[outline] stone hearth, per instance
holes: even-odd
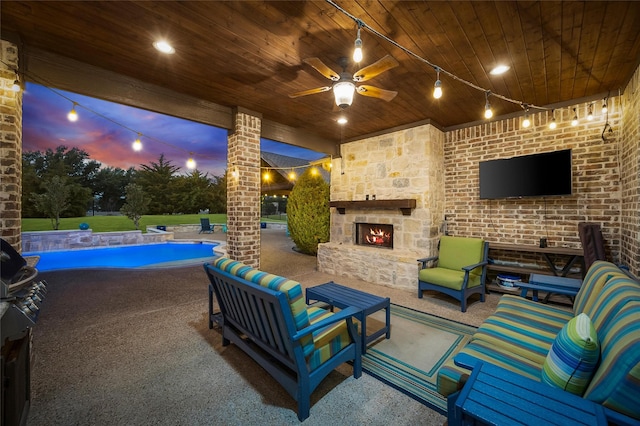
[[[332,208],[330,242],[318,245],[318,270],[333,275],[355,278],[378,284],[399,288],[417,289],[418,258],[429,256],[435,253],[439,236],[439,230],[444,218],[444,134],[430,124],[341,145],[341,158],[334,159],[332,164],[331,191]],[[372,223],[393,225],[393,249],[388,249],[355,244],[356,223]],[[415,208],[401,209],[386,200],[415,200]],[[375,202],[365,202],[368,194],[371,200],[375,194]]]

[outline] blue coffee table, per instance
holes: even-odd
[[[362,354],[366,353],[367,345],[384,334],[388,340],[390,337],[390,299],[381,297],[337,284],[333,282],[330,282],[306,289],[306,304],[311,300],[327,303],[331,308],[336,307],[340,309],[344,309],[348,307],[355,307],[361,310],[355,317],[360,321],[362,330],[361,334],[362,346]],[[384,308],[386,312],[385,326],[371,334],[367,336],[366,331],[366,320],[367,316]]]
[[[532,300],[538,302],[538,292],[543,291],[550,294],[553,293],[566,295],[573,299],[573,298],[578,292],[582,284],[581,280],[577,279],[539,274],[531,274],[528,283],[518,283],[518,285],[521,289],[521,296],[526,297],[529,290],[532,290]]]

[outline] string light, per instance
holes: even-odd
[[[297,178],[297,177],[296,173],[292,170],[291,170],[288,175],[289,180],[292,181],[296,180]]]
[[[522,127],[524,128],[528,128],[531,124],[529,113],[529,108],[526,104],[524,107],[525,109],[525,114],[522,123]]]
[[[484,116],[486,119],[490,119],[493,115],[493,111],[492,111],[490,103],[488,98],[490,93],[490,91],[486,91],[485,94],[486,101],[485,108]]]
[[[191,170],[195,169],[196,167],[196,163],[192,156],[192,153],[190,153],[190,156],[186,163],[186,167]]]
[[[606,114],[608,110],[607,103],[607,98],[606,96],[603,100],[602,111],[603,114]]]
[[[587,120],[592,121],[594,117],[593,116],[593,104],[590,104],[589,107],[587,116]]]
[[[266,170],[263,174],[263,181],[268,182],[271,180],[271,176],[269,170]]]
[[[552,110],[552,119],[550,123],[549,124],[549,128],[552,130],[556,128],[557,126],[556,120],[555,117],[555,110]]]
[[[437,78],[434,85],[433,97],[436,99],[440,99],[441,98],[443,93],[442,90],[442,84],[440,78],[440,68],[436,66]]]
[[[68,114],[67,116],[68,120],[72,122],[76,122],[78,119],[78,115],[75,109],[75,108],[77,104],[76,102],[73,102],[73,105],[71,110]]]
[[[138,135],[132,145],[132,149],[137,152],[142,150],[143,146],[140,139],[141,134],[139,132]]]
[[[361,26],[359,22],[358,23],[357,37],[354,44],[353,60],[357,63],[361,62],[363,58],[362,44],[361,35]]]
[[[16,72],[14,83],[12,84],[11,91],[17,93],[21,91],[21,88],[18,73]]]
[[[574,116],[571,123],[572,126],[577,126],[578,124],[578,118],[576,110],[576,108],[573,108],[574,114]]]

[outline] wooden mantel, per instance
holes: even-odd
[[[346,209],[353,209],[357,210],[368,209],[399,209],[403,215],[410,215],[412,210],[416,207],[416,199],[394,199],[392,200],[372,200],[350,201],[330,201],[330,207],[335,207],[340,214],[344,214]]]

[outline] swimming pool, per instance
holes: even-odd
[[[25,256],[40,256],[36,267],[40,272],[70,269],[109,268],[147,268],[177,266],[183,266],[211,261],[216,255],[212,250],[220,244],[208,242],[194,242],[169,242],[124,246],[87,248],[71,250],[22,253]]]

